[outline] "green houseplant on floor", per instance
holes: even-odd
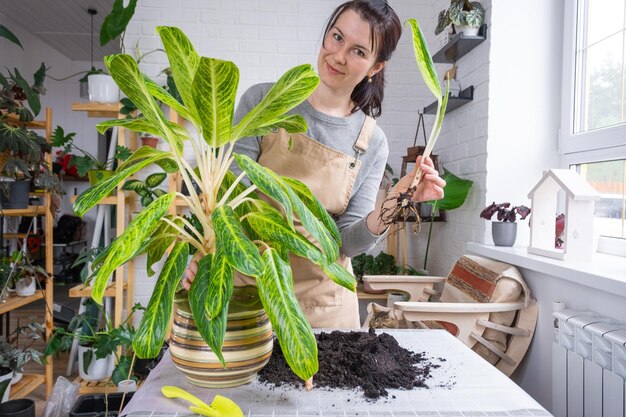
[[[302,379],[308,379],[318,371],[317,348],[314,335],[295,298],[287,253],[291,252],[319,264],[330,278],[338,284],[355,291],[355,278],[335,262],[339,254],[340,236],[334,221],[304,185],[292,179],[278,176],[249,158],[232,153],[232,143],[242,137],[266,134],[274,128],[284,128],[290,132],[305,131],[307,125],[301,116],[285,114],[308,97],[320,81],[309,64],[297,66],[285,73],[260,103],[238,123],[233,125],[234,106],[239,74],[234,63],[199,56],[185,35],[176,27],[158,27],[158,31],[166,51],[174,80],[184,104],[180,103],[162,88],[139,72],[135,60],[127,55],[110,55],[105,61],[109,71],[122,90],[141,112],[140,119],[117,119],[98,124],[101,131],[113,126],[154,134],[169,144],[170,152],[141,146],[110,178],[81,194],[73,207],[78,215],[83,215],[125,179],[151,164],[159,164],[167,173],[179,172],[191,195],[169,193],[157,198],[130,223],[125,232],[94,260],[93,298],[101,303],[108,278],[116,268],[141,254],[147,254],[148,272],[173,244],[158,278],[151,298],[133,341],[133,348],[139,358],[155,357],[161,348],[170,318],[174,296],[191,253],[199,252],[201,259],[196,277],[186,297],[200,335],[223,362],[222,349],[231,295],[239,293],[233,287],[233,274],[237,271],[256,278],[258,294],[292,370]],[[416,56],[422,72],[427,68],[428,83],[438,83],[430,54],[416,23],[412,21]],[[195,126],[198,136],[169,121],[158,106],[157,100],[171,107],[182,117]],[[307,230],[320,244],[320,249],[294,229],[294,215],[299,218]],[[192,145],[199,166],[193,168],[183,157],[183,144],[186,140]],[[176,199],[190,209],[190,216],[167,215],[167,211]],[[284,210],[284,214],[256,196],[257,189],[276,200]],[[234,160],[245,172],[237,178],[228,170]],[[245,186],[241,180],[245,174],[253,185]]]

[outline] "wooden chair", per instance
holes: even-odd
[[[383,276],[366,276],[362,277],[373,289],[403,291],[411,295],[408,302],[397,302],[392,306],[381,306],[371,302],[368,306],[368,316],[363,327],[378,327],[376,323],[394,323],[383,327],[408,327],[446,329],[508,376],[512,374],[523,358],[531,342],[538,316],[537,305],[517,268],[507,264],[476,256],[465,255],[457,261],[447,277]],[[434,284],[444,282],[440,296],[434,288]],[[438,296],[438,301],[431,301]],[[387,320],[379,320],[382,316]]]

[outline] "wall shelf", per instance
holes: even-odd
[[[453,63],[469,52],[481,43],[485,41],[487,37],[487,25],[485,24],[481,26],[481,27],[477,36],[467,36],[462,33],[458,33],[453,36],[448,43],[433,55],[433,61],[436,63]]]
[[[473,86],[470,86],[465,89],[461,91],[458,97],[449,97],[448,102],[446,109],[446,114],[469,102],[473,101]],[[423,111],[424,114],[436,114],[437,108],[437,102],[433,102],[424,108]]]

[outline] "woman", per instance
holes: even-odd
[[[295,178],[307,184],[326,209],[334,216],[342,236],[340,263],[351,271],[350,258],[367,250],[383,237],[387,228],[378,218],[386,198],[377,195],[389,153],[385,135],[376,124],[374,117],[380,117],[384,84],[384,68],[396,46],[401,34],[401,23],[392,8],[383,0],[352,0],[338,6],[328,20],[318,59],[319,85],[306,101],[293,109],[291,113],[303,115],[309,125],[306,134],[288,134],[282,129],[267,136],[241,139],[235,145],[235,152],[247,155],[281,175]],[[318,266],[306,259],[291,255],[291,261],[296,295],[305,314],[313,327],[340,328],[356,328],[360,327],[357,295],[331,281]],[[429,158],[423,162],[418,158],[416,165],[424,174],[420,185],[412,197],[415,202],[442,198],[445,183],[438,175]],[[254,85],[242,96],[235,115],[236,122],[258,103],[271,88],[272,83]],[[186,273],[184,285],[187,289],[197,269],[197,264],[192,262]],[[406,191],[412,178],[408,176],[401,180],[392,192]],[[236,285],[254,284],[253,278],[236,277]],[[232,167],[234,174],[241,172],[237,166]],[[394,201],[386,201],[393,206]]]

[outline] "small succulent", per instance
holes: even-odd
[[[510,222],[515,223],[518,215],[522,221],[531,213],[531,209],[523,205],[511,207],[511,204],[507,202],[499,204],[493,203],[488,206],[480,213],[480,217],[486,220],[492,220],[493,215],[497,213],[497,221]]]

